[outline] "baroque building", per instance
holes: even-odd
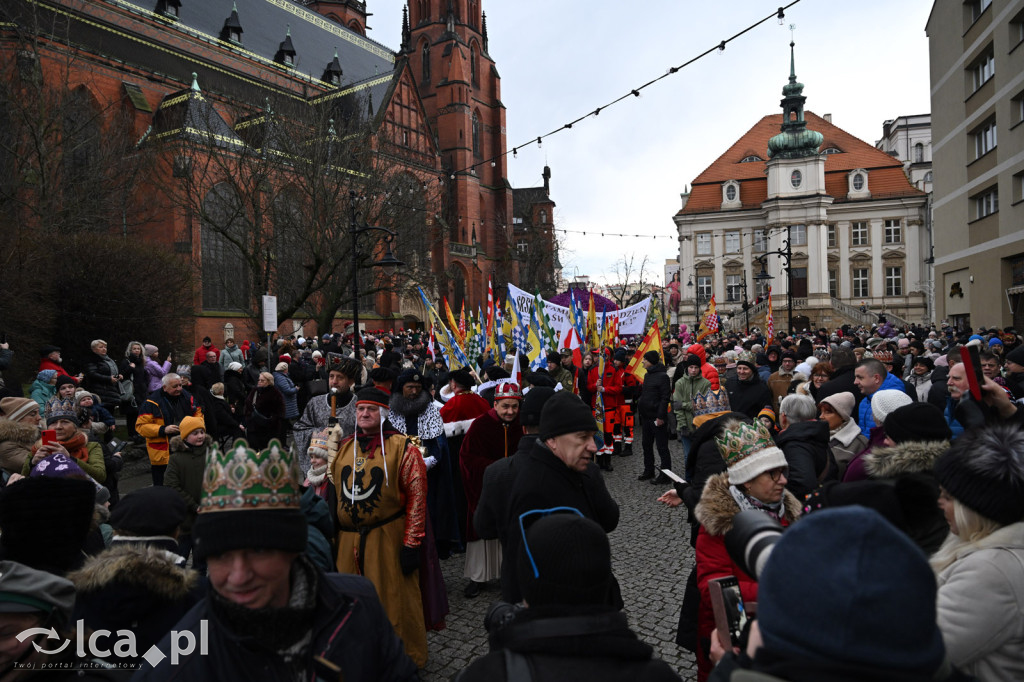
[[[803,86],[796,78],[792,43],[790,73],[781,101],[782,113],[763,117],[693,181],[674,220],[679,234],[679,307],[675,311],[681,321],[694,320],[713,295],[727,329],[765,325],[767,289],[771,285],[775,328],[798,330],[873,322],[881,312],[898,321],[923,322],[926,312],[924,259],[928,240],[924,230],[927,194],[911,185],[900,161],[834,125],[830,116],[805,112]],[[792,321],[786,317],[792,304]]]

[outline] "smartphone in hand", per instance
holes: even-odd
[[[48,445],[57,444],[56,432],[52,429],[46,429],[41,432],[41,439],[42,445]]]
[[[741,593],[737,578],[733,575],[728,577],[711,580],[708,584],[716,629],[720,636],[721,645],[730,652],[734,647],[743,648],[742,634],[749,619]],[[723,639],[728,632],[729,642]]]
[[[984,384],[985,378],[981,370],[980,359],[980,353],[977,346],[965,346],[960,348],[961,359],[965,367],[965,372],[968,382],[971,394],[975,401],[981,402],[982,398],[982,393],[981,388]]]

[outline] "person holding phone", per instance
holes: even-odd
[[[53,431],[57,442],[50,442],[47,433],[43,433],[42,443],[30,459],[26,460],[21,473],[27,477],[37,464],[50,455],[60,453],[73,458],[82,470],[100,484],[105,483],[107,477],[103,451],[99,443],[89,442],[86,434],[79,430],[80,423],[78,411],[73,400],[54,399],[47,404],[44,416],[49,430]]]
[[[749,603],[757,600],[758,584],[731,559],[725,547],[724,535],[732,528],[734,515],[750,508],[764,513],[786,526],[800,518],[801,503],[786,490],[788,465],[784,454],[775,444],[767,428],[758,422],[751,424],[740,422],[732,429],[723,432],[714,439],[728,470],[708,479],[700,500],[695,509],[695,515],[700,524],[696,549],[697,584],[700,594],[698,614],[697,680],[701,682],[707,680],[712,667],[709,652],[711,638],[715,627],[708,584],[711,579],[736,576],[743,600]]]

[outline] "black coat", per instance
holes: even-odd
[[[758,373],[754,370],[750,379],[742,381],[737,377],[726,381],[725,385],[729,398],[730,407],[735,412],[743,413],[752,419],[756,418],[759,412],[765,407],[771,407],[773,400],[773,394],[770,388],[761,379]]]
[[[241,410],[248,392],[240,371],[226,370],[224,374],[224,381],[225,389],[224,393],[225,399],[239,410]]]
[[[88,390],[98,395],[102,404],[107,405],[117,405],[120,401],[120,390],[117,383],[112,382],[111,378],[116,375],[116,363],[108,357],[93,353],[88,361],[84,364],[83,371],[85,377],[83,383]],[[115,369],[111,369],[112,364]]]
[[[587,518],[594,520],[607,532],[614,530],[619,522],[620,508],[608,491],[598,467],[592,461],[582,473],[572,470],[538,439],[528,453],[515,455],[516,463],[512,471],[506,523],[507,552],[503,553],[505,560],[516,566],[523,538],[519,529],[519,516],[528,511],[563,506],[575,507]],[[510,576],[511,583],[507,586],[503,575],[502,592],[519,601],[521,596],[515,572],[511,571]]]
[[[126,357],[120,360],[118,365],[119,371],[124,379],[130,379],[133,385],[135,401],[137,405],[142,403],[146,398],[148,391],[148,378],[145,367],[145,357],[139,355],[132,357]],[[130,366],[134,363],[134,367]]]
[[[800,501],[822,483],[829,480],[837,480],[838,469],[828,447],[830,436],[828,425],[825,421],[812,420],[790,424],[788,428],[776,435],[775,442],[785,455],[789,468],[788,481],[786,488]]]
[[[651,647],[630,630],[625,613],[590,606],[528,608],[515,616],[514,620],[495,636],[493,651],[475,660],[453,679],[458,682],[513,682],[508,673],[505,650],[524,656],[532,679],[538,682],[573,680],[633,680],[649,682],[679,681],[681,677],[665,662],[655,658]]]
[[[188,655],[181,655],[176,665],[171,664],[172,639],[169,632],[157,646],[165,656],[155,669],[147,661],[132,680],[188,680],[192,682],[218,682],[225,680],[313,679],[314,675],[324,679],[343,679],[347,682],[386,682],[418,679],[416,666],[406,654],[386,615],[372,583],[363,577],[345,574],[325,574],[316,568],[317,591],[315,609],[308,623],[312,633],[312,640],[302,661],[300,675],[279,656],[253,639],[235,634],[223,620],[208,597],[199,602],[175,627],[178,632],[190,631],[198,642],[202,620],[207,620],[208,654],[202,655],[198,645]],[[319,657],[336,666],[335,670],[316,662]]]
[[[665,419],[668,413],[671,391],[671,384],[664,364],[659,363],[646,371],[637,405],[637,411],[642,418],[659,419]]]
[[[233,440],[237,438],[245,438],[245,432],[242,428],[241,420],[232,413],[231,408],[225,400],[213,397],[211,401],[209,414],[214,416],[215,430],[211,430],[208,425],[207,430],[218,444],[227,437]]]

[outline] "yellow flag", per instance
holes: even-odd
[[[655,320],[642,341],[633,357],[630,360],[626,368],[626,372],[634,375],[638,380],[642,381],[647,373],[642,363],[643,355],[650,350],[656,350],[663,359],[664,355],[660,332],[657,320]]]

